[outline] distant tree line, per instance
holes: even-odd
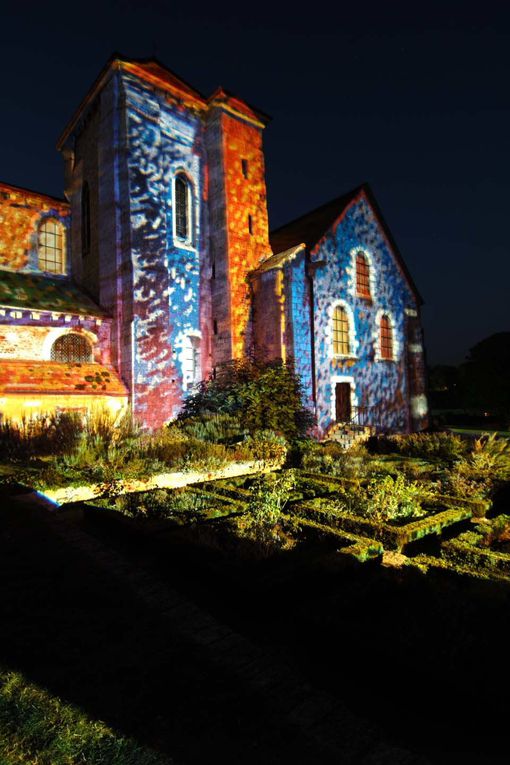
[[[429,397],[431,410],[456,412],[458,416],[470,417],[474,419],[487,418],[499,427],[507,428],[510,424],[510,332],[501,332],[492,335],[471,348],[464,362],[458,366],[438,365],[429,368]]]

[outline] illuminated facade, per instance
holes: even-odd
[[[293,223],[269,241],[262,134],[267,117],[220,88],[207,99],[155,61],[137,62],[114,57],[104,69],[61,136],[59,147],[65,161],[65,202],[4,185],[0,186],[0,332],[0,412],[5,416],[46,409],[106,406],[116,412],[129,403],[136,418],[152,429],[176,416],[187,392],[221,363],[255,352],[270,358],[293,358],[304,381],[309,405],[315,409],[321,434],[335,421],[365,411],[384,411],[383,427],[398,430],[414,429],[424,424],[423,368],[417,294],[366,188],[326,222],[315,240],[284,241]]]

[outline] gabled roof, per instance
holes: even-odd
[[[270,244],[275,254],[284,252],[303,243],[310,251],[319,242],[336,223],[340,221],[350,207],[364,197],[371,207],[381,227],[393,253],[410,287],[421,304],[423,301],[404,261],[389,227],[382,214],[369,185],[365,183],[306,214],[305,214],[270,233]]]
[[[39,274],[5,270],[1,269],[0,274],[0,305],[16,308],[29,309],[36,311],[49,311],[100,317],[106,316],[103,310],[99,307],[71,281],[62,278],[46,276]]]
[[[340,196],[286,224],[270,233],[270,242],[274,253],[279,253],[303,243],[310,249],[324,236],[346,209],[361,193],[364,186],[360,186],[344,195]]]
[[[126,387],[113,367],[94,363],[83,363],[73,362],[65,363],[46,361],[26,361],[3,359],[0,368],[0,395],[14,394],[85,395],[114,396],[128,396]]]

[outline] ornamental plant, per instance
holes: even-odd
[[[226,414],[238,419],[240,435],[247,433],[252,435],[258,430],[272,430],[277,434],[283,436],[290,442],[305,435],[313,424],[313,417],[303,404],[303,391],[300,379],[291,366],[280,361],[262,362],[252,359],[232,361],[217,368],[216,374],[200,384],[196,392],[191,394],[185,401],[182,414],[177,418],[180,425],[185,427],[191,418],[195,420],[207,414]]]

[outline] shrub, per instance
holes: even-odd
[[[350,478],[363,478],[369,473],[370,469],[367,450],[362,445],[348,450],[343,449],[340,444],[332,441],[325,444],[314,443],[305,452],[302,459],[302,466],[305,471],[323,473],[336,476]]]
[[[226,414],[239,420],[241,431],[246,431],[252,434],[257,430],[270,429],[283,436],[289,441],[302,437],[313,424],[313,418],[302,402],[302,386],[299,378],[289,366],[279,361],[264,363],[251,360],[232,361],[217,369],[216,376],[200,384],[197,391],[186,399],[182,413],[177,420],[182,424],[191,418],[194,420],[210,413]]]
[[[284,437],[276,435],[273,431],[268,430],[257,431],[244,442],[245,446],[256,460],[268,464],[283,464],[286,458],[288,446]]]
[[[425,514],[421,504],[424,498],[424,487],[416,482],[408,481],[401,472],[395,478],[389,475],[379,479],[374,479],[370,481],[366,489],[366,496],[362,499],[366,505],[366,511],[375,518],[382,521],[419,517]]]
[[[76,446],[82,435],[83,429],[82,416],[72,412],[61,412],[48,415],[41,415],[33,418],[25,419],[18,423],[7,420],[0,423],[0,459],[15,462],[25,462],[36,457],[40,457],[72,451]]]
[[[248,432],[241,425],[239,417],[226,413],[204,412],[193,417],[184,418],[178,423],[182,432],[193,438],[209,442],[230,444],[238,441]]]
[[[503,542],[510,542],[510,515],[502,514],[491,520],[484,519],[484,521],[477,525],[476,530],[478,534],[477,543],[484,547],[490,547]]]
[[[274,550],[292,546],[293,542],[285,533],[280,522],[283,510],[290,499],[295,485],[295,473],[291,470],[286,470],[281,472],[258,476],[254,481],[251,488],[247,514],[236,523],[237,531],[240,536],[248,538],[257,543],[261,552],[266,554]]]
[[[467,460],[468,464],[471,469],[472,473],[481,478],[484,477],[499,478],[507,481],[510,476],[510,440],[506,438],[500,437],[495,433],[489,434],[485,434],[474,441],[471,453]]]
[[[380,453],[397,453],[404,456],[417,457],[430,460],[441,460],[450,462],[459,459],[466,454],[469,448],[468,442],[455,434],[446,431],[435,433],[415,433],[404,435],[395,435],[380,437],[370,440],[369,445],[371,450]]]

